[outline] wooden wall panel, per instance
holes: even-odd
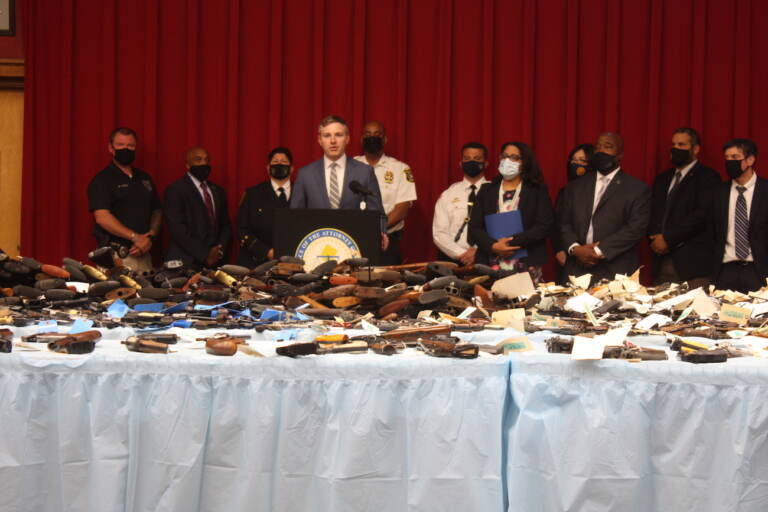
[[[0,247],[9,254],[18,255],[20,240],[21,196],[22,166],[24,90],[6,90],[0,90],[0,110],[3,114],[0,118]]]

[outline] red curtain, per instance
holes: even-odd
[[[667,166],[670,132],[681,125],[692,125],[704,135],[702,161],[721,170],[721,144],[733,136],[752,137],[761,145],[768,143],[768,67],[763,59],[768,51],[768,2],[757,0],[424,0],[412,1],[313,0],[227,1],[181,0],[26,0],[24,9],[27,65],[22,232],[22,252],[53,263],[66,254],[81,258],[94,246],[85,190],[89,179],[108,163],[107,133],[118,124],[133,127],[140,136],[137,166],[151,173],[161,191],[184,172],[184,151],[195,144],[207,147],[212,155],[213,179],[228,189],[233,219],[243,190],[265,179],[266,154],[272,146],[285,145],[293,150],[297,167],[320,157],[315,128],[320,117],[331,112],[346,118],[352,127],[351,155],[360,153],[359,133],[364,120],[380,119],[389,130],[388,152],[412,165],[420,196],[408,220],[404,248],[410,262],[434,255],[431,239],[432,208],[441,191],[460,177],[459,147],[472,139],[491,147],[493,170],[499,145],[508,139],[531,143],[540,161],[553,197],[565,181],[565,157],[574,144],[594,140],[598,131],[619,131],[625,138],[624,170],[649,182]]]

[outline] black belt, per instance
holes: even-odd
[[[736,261],[731,261],[726,263],[726,265],[732,265],[747,266],[752,265],[755,263],[752,261],[747,261],[740,260]]]

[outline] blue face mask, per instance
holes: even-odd
[[[507,158],[505,158],[500,161],[498,169],[500,173],[504,180],[509,180],[513,179],[519,175],[521,171],[521,166],[520,162],[514,161]]]

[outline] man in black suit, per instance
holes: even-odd
[[[290,203],[290,208],[336,209],[359,210],[364,199],[367,210],[382,212],[381,224],[382,250],[388,248],[388,238],[386,234],[386,223],[379,185],[373,167],[346,156],[345,151],[349,141],[349,129],[347,123],[339,116],[328,116],[321,120],[318,129],[318,142],[325,154],[322,158],[299,169],[298,176],[293,186],[293,191]],[[365,198],[349,189],[351,181],[356,181],[373,193]]]
[[[652,194],[651,220],[648,230],[651,249],[654,253],[652,269],[655,283],[688,281],[691,287],[707,286],[710,282],[710,262],[700,256],[710,250],[711,244],[704,216],[707,196],[721,183],[719,175],[712,169],[701,164],[697,159],[700,149],[700,136],[693,128],[679,128],[673,133],[670,159],[674,167],[669,169],[657,176],[654,182]]]
[[[247,189],[241,202],[238,214],[238,226],[239,240],[241,248],[237,264],[252,268],[263,262],[274,258],[274,235],[273,231],[274,213],[275,208],[288,208],[291,195],[291,185],[290,178],[293,172],[292,155],[288,148],[276,147],[268,155],[267,172],[270,179]]]
[[[724,144],[725,167],[730,180],[720,185],[714,194],[711,211],[713,216],[714,238],[714,248],[716,275],[715,284],[718,289],[730,289],[745,293],[765,286],[768,275],[768,180],[757,176],[755,170],[757,147],[755,143],[748,139],[734,139]]]
[[[208,180],[211,169],[208,152],[203,148],[191,148],[186,155],[186,174],[166,189],[164,211],[170,237],[170,243],[165,260],[181,260],[191,268],[213,267],[223,260],[228,251],[231,234],[231,225],[228,213],[226,195],[224,189]]]
[[[603,133],[598,137],[590,165],[596,172],[569,183],[564,190],[558,214],[561,239],[569,254],[564,269],[565,275],[579,276],[588,273],[592,274],[592,282],[605,278],[613,279],[616,273],[630,274],[638,268],[637,244],[643,237],[647,229],[650,213],[650,189],[645,183],[623,172],[620,165],[623,154],[623,141],[619,134]]]

